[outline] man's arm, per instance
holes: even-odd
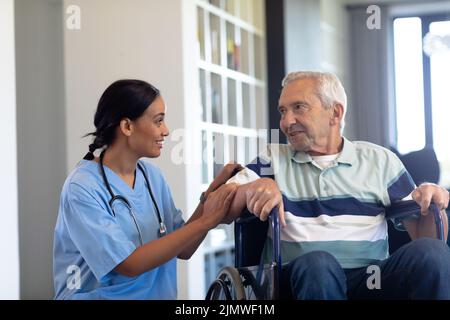
[[[240,216],[245,207],[252,213],[258,217],[263,221],[266,221],[271,211],[274,207],[278,206],[281,225],[284,227],[286,225],[284,215],[284,208],[281,193],[276,182],[272,179],[268,178],[261,178],[252,182],[245,184],[239,186],[230,208],[229,213],[222,222],[229,224]]]
[[[449,192],[443,188],[435,184],[428,183],[424,183],[414,190],[411,197],[421,206],[421,215],[419,219],[415,220],[405,220],[403,224],[412,240],[414,240],[423,237],[429,237],[436,238],[436,229],[434,215],[427,211],[432,200],[441,211],[441,216],[444,226],[444,233],[445,241],[447,241],[448,229],[448,218],[445,209],[447,208],[449,200]]]

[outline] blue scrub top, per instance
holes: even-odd
[[[132,253],[140,245],[139,236],[128,208],[120,201],[114,201],[115,217],[108,203],[111,197],[102,179],[99,164],[93,161],[82,160],[66,180],[62,191],[58,216],[54,234],[53,267],[55,294],[55,299],[177,299],[176,258],[154,269],[132,278],[121,275],[112,270]],[[141,171],[137,169],[134,189],[131,188],[116,174],[105,165],[105,172],[114,194],[126,197],[131,205],[142,234],[144,244],[158,238],[159,225],[156,211],[147,189],[144,177]],[[168,184],[158,168],[144,161],[139,161],[145,170],[168,233],[180,228],[184,224],[181,211],[175,207]]]

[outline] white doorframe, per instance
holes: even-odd
[[[0,228],[0,251],[2,255],[2,262],[0,265],[0,274],[2,277],[0,280],[0,299],[19,299],[19,292],[20,288],[19,277],[19,251],[18,228],[17,150],[16,127],[16,99],[15,76],[15,52],[14,29],[14,4],[13,0],[2,0],[0,3],[0,46],[3,50],[0,50],[0,81],[0,104],[2,113],[3,123],[0,127],[0,138],[1,136],[0,148],[2,155],[0,158],[0,193],[3,199]]]

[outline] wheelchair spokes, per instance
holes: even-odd
[[[252,271],[248,268],[239,268],[240,273],[246,293],[246,300],[258,300],[267,299],[267,294],[269,285],[267,277],[263,277],[263,283],[259,284]]]
[[[273,270],[264,268],[260,270],[263,273],[258,283],[258,266],[237,268],[227,266],[220,270],[216,279],[211,285],[206,296],[206,300],[265,300],[273,298],[273,288],[270,284],[270,278],[269,274],[274,272]]]
[[[210,287],[206,296],[206,300],[246,300],[246,295],[241,277],[238,270],[233,267],[223,267],[219,272],[217,278]]]
[[[208,291],[206,296],[206,300],[232,300],[232,296],[227,284],[222,280],[218,279],[216,279],[211,285]]]

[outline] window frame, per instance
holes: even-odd
[[[424,108],[425,134],[425,144],[424,148],[434,148],[433,139],[433,122],[432,97],[431,74],[431,58],[422,51],[423,78]],[[404,15],[396,15],[392,17],[391,26],[393,27],[395,20],[399,18],[412,18],[416,17],[421,19],[422,31],[422,40],[429,31],[431,23],[442,21],[450,21],[450,15],[442,14],[406,14]],[[398,149],[398,129],[396,124],[395,131],[396,131],[395,148]],[[395,40],[392,35],[392,49],[395,45]],[[395,116],[397,119],[397,109],[395,106]],[[394,68],[395,66],[395,59],[394,61]],[[394,75],[395,77],[395,70]]]

